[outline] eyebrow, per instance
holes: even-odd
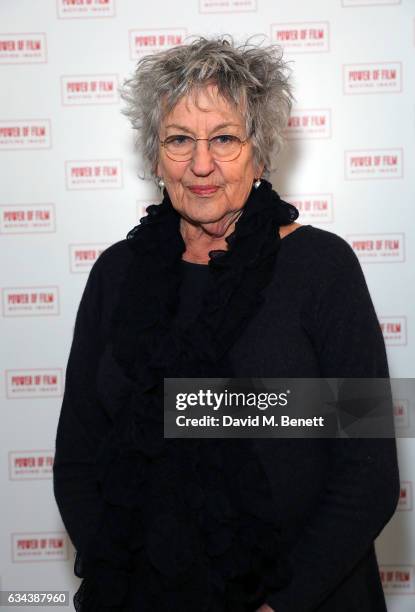
[[[211,131],[212,132],[217,131],[217,130],[229,127],[242,127],[238,124],[228,123],[223,123],[214,127]],[[184,126],[177,124],[172,124],[166,125],[166,129],[173,128],[175,128],[181,130],[190,134],[194,133],[193,132]]]

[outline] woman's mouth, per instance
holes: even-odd
[[[218,186],[214,185],[207,185],[199,186],[195,185],[193,186],[189,186],[189,190],[193,193],[199,196],[209,196],[215,193],[219,188]]]

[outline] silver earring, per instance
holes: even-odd
[[[161,190],[165,187],[165,183],[163,179],[163,178],[159,177],[161,178],[158,178],[158,186]]]
[[[261,184],[261,179],[257,179],[254,183],[254,188],[257,189],[258,189]]]

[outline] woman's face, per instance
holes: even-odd
[[[252,187],[253,181],[262,174],[263,168],[254,166],[252,142],[248,139],[237,158],[231,161],[218,161],[213,158],[205,139],[197,142],[192,158],[187,161],[175,161],[170,159],[161,144],[159,150],[159,159],[156,170],[158,176],[163,179],[174,208],[190,223],[203,226],[205,231],[213,235],[223,235],[244,205]],[[196,99],[190,95],[182,98],[174,108],[163,120],[160,127],[159,136],[162,141],[171,136],[176,135],[207,139],[220,135],[231,135],[239,137],[243,142],[247,137],[244,118],[240,111],[219,95],[215,85],[209,85],[198,93]]]

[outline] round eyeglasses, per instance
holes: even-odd
[[[247,143],[248,139],[242,140],[237,136],[225,134],[221,134],[208,139],[206,138],[196,138],[186,135],[172,135],[167,137],[164,141],[160,140],[160,144],[164,149],[168,157],[174,161],[188,161],[192,158],[196,148],[197,141],[206,141],[208,144],[208,148],[213,158],[217,161],[234,161],[240,154],[243,146]]]

